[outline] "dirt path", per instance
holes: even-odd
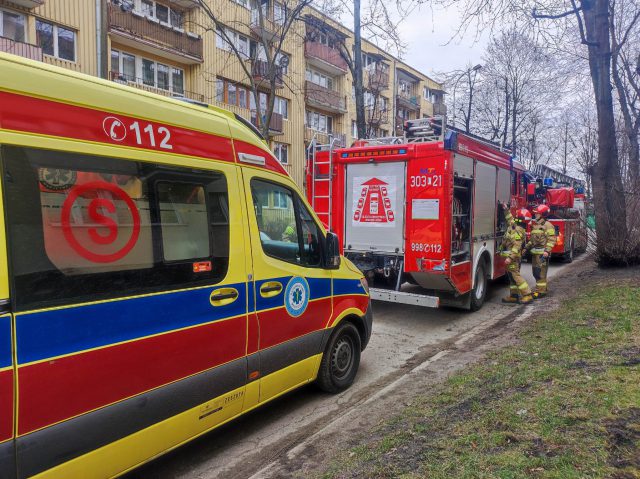
[[[572,296],[576,290],[576,285],[600,281],[606,282],[607,278],[625,273],[612,270],[603,272],[596,269],[592,261],[586,260],[571,265],[563,270],[563,277],[552,282],[553,295],[533,305],[516,307],[510,315],[487,321],[460,335],[421,352],[396,379],[377,392],[374,385],[361,393],[362,400],[358,401],[336,420],[325,426],[315,424],[314,433],[306,438],[304,433],[297,438],[291,437],[285,446],[282,442],[278,451],[266,451],[274,459],[250,477],[255,478],[310,477],[323,472],[337,452],[357,446],[362,438],[362,434],[381,422],[394,416],[415,397],[427,391],[430,386],[472,363],[479,361],[490,351],[516,342],[518,329],[523,322],[535,315],[557,308],[565,298]]]

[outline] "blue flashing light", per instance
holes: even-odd
[[[407,150],[405,149],[400,149],[399,152],[399,154],[406,154]]]
[[[543,185],[549,187],[553,186],[553,178],[544,178],[543,181]]]
[[[347,158],[348,156],[348,154],[346,153],[342,153],[341,157],[343,158]]]

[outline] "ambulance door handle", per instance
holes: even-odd
[[[281,293],[283,288],[282,284],[278,282],[273,281],[271,282],[265,282],[260,288],[260,292],[261,296],[266,298],[268,297],[272,297],[276,296]]]
[[[220,288],[212,292],[210,296],[210,302],[212,306],[222,306],[227,305],[234,302],[239,296],[239,294],[237,290],[233,288]]]

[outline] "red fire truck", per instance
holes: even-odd
[[[526,204],[525,169],[506,153],[487,141],[449,128],[443,129],[436,119],[421,119],[407,122],[405,137],[359,141],[347,149],[311,144],[307,162],[306,193],[321,221],[340,237],[344,254],[370,278],[370,284],[387,286],[371,288],[371,298],[381,300],[434,307],[445,304],[476,310],[484,303],[488,280],[505,275],[504,259],[499,255],[500,242],[507,227],[499,202],[510,202],[513,207]],[[416,288],[400,288],[405,281],[422,287],[417,294]]]
[[[576,254],[586,251],[588,242],[588,231],[586,223],[586,202],[584,181],[562,173],[545,165],[538,164],[531,170],[535,180],[528,184],[527,206],[532,209],[539,204],[547,204],[551,210],[549,221],[555,226],[557,238],[556,244],[552,251],[552,256],[561,258],[568,262],[572,262]]]

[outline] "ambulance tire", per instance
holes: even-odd
[[[351,386],[356,376],[359,367],[361,351],[361,339],[358,330],[354,324],[344,319],[336,328],[330,338],[324,351],[316,382],[319,388],[326,392],[333,393],[337,393],[346,389]]]
[[[481,259],[477,267],[475,277],[474,286],[470,293],[470,311],[478,311],[484,303],[486,297],[488,282],[485,263]]]

